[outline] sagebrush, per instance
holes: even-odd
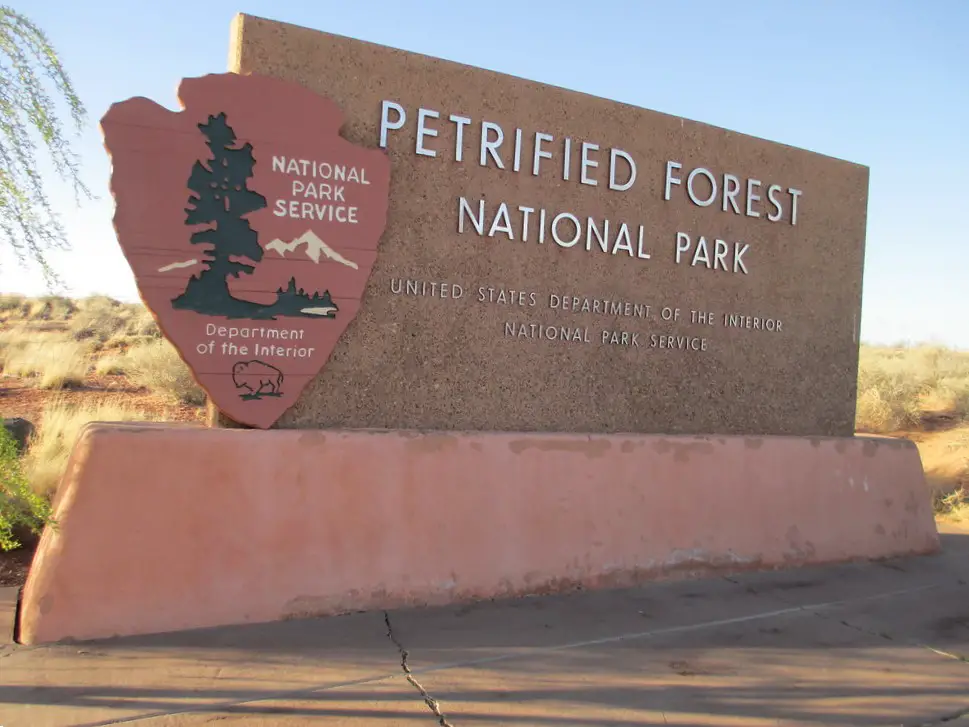
[[[969,420],[969,354],[935,346],[901,347],[863,346],[860,352],[856,424],[860,431],[886,433],[918,429],[926,416],[944,416],[957,422]]]

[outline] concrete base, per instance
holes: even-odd
[[[44,533],[22,597],[20,641],[26,644],[125,635],[556,591],[575,587],[618,586],[686,571],[751,569],[934,552],[940,544],[917,449],[908,441],[877,438],[819,439],[777,437],[597,436],[539,434],[207,429],[140,425],[88,426],[76,443],[56,508],[57,526]]]

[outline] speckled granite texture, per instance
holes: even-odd
[[[657,112],[466,66],[259,18],[239,15],[233,23],[229,70],[294,80],[336,101],[347,115],[343,135],[353,143],[378,147],[383,100],[396,101],[407,113],[403,128],[388,134],[391,176],[389,217],[361,309],[320,374],[276,426],[287,428],[390,428],[569,432],[710,433],[850,436],[853,432],[868,185],[866,167]],[[610,221],[612,239],[621,223],[629,224],[632,253],[586,249],[586,218]],[[628,192],[608,189],[610,149],[616,146],[636,161],[637,179]],[[506,169],[479,165],[482,121],[499,124],[506,138],[498,151]],[[694,205],[687,196],[688,176],[696,166],[711,171],[719,193],[709,206]],[[584,234],[574,247],[563,248],[550,240],[551,218],[563,211],[574,214]],[[459,203],[463,195],[477,214],[480,199],[486,204],[484,236],[465,218],[465,232],[458,233]],[[591,298],[650,306],[648,317],[597,312]],[[416,154],[418,109],[422,107],[440,112],[426,123],[438,133],[422,139],[437,157]],[[719,251],[727,271],[691,264],[700,235],[706,239],[712,265]],[[599,185],[580,184],[581,143],[598,143],[589,172]],[[508,202],[514,242],[503,232],[487,236],[501,202]],[[539,175],[531,174],[536,131],[552,136]],[[722,207],[726,173],[737,176],[739,214]],[[455,161],[456,129],[449,115],[465,116],[462,161]],[[769,222],[768,187],[776,183],[783,215]],[[579,312],[551,308],[552,296],[579,297]],[[569,341],[543,339],[541,326],[568,327]],[[761,182],[751,207],[760,217],[745,215],[748,178]],[[681,163],[669,201],[664,199],[668,163]],[[564,137],[572,138],[570,180],[563,180]],[[692,245],[676,263],[677,232],[689,234]],[[515,131],[522,129],[521,170],[513,171]],[[426,281],[429,295],[409,295],[404,281]],[[528,240],[523,242],[521,206],[533,207]],[[545,242],[536,241],[540,208],[548,210]],[[693,182],[697,198],[709,197],[710,185],[700,174]],[[747,272],[734,272],[734,244],[749,246],[740,258]],[[724,315],[739,315],[748,327],[724,326]],[[791,225],[792,188],[799,190],[796,225]],[[639,257],[638,230],[641,224],[647,260]],[[560,222],[560,237],[572,238],[571,222]],[[711,314],[713,324],[693,320],[693,311]],[[626,181],[629,168],[619,163],[616,181]]]

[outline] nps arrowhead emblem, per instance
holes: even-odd
[[[390,166],[386,153],[354,145],[339,135],[344,115],[332,101],[298,84],[268,77],[225,73],[182,80],[177,93],[184,110],[175,113],[143,97],[114,104],[100,122],[112,163],[111,188],[116,204],[114,223],[119,242],[135,276],[140,295],[214,404],[230,418],[253,427],[269,428],[295,401],[305,386],[321,369],[359,308],[387,219]]]

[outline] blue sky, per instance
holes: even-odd
[[[962,218],[969,212],[966,175],[969,162],[969,3],[964,0],[817,0],[727,3],[721,0],[556,2],[398,2],[286,2],[196,2],[133,3],[120,0],[32,0],[12,3],[44,29],[63,60],[89,112],[89,124],[78,142],[84,180],[100,198],[76,206],[67,188],[54,182],[49,186],[69,234],[72,252],[51,257],[73,295],[103,292],[131,301],[138,297],[133,279],[114,238],[108,179],[111,168],[96,124],[111,103],[141,94],[176,109],[175,90],[180,78],[226,70],[230,21],[236,12],[245,12],[495,70],[705,122],[867,165],[871,171],[862,337],[870,342],[929,341],[969,348],[969,236]],[[8,252],[0,250],[0,291],[43,293],[40,274],[20,268]]]

